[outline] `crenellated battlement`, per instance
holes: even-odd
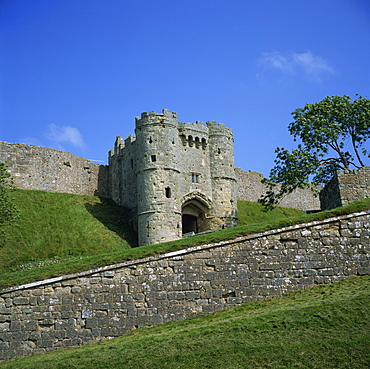
[[[136,141],[136,137],[135,136],[131,134],[132,135],[130,135],[126,138],[124,142],[125,146],[129,145],[130,144],[131,144]]]
[[[215,121],[207,121],[206,124],[208,128],[210,136],[211,135],[222,135],[230,137],[234,136],[233,135],[232,130],[224,125],[223,123],[219,123]]]
[[[142,113],[140,119],[139,117],[135,117],[136,124],[136,128],[146,124],[162,124],[166,123],[177,124],[178,120],[178,116],[176,112],[171,112],[171,111],[167,109],[163,109],[161,114],[156,112],[157,111],[144,112]]]
[[[186,134],[190,134],[196,132],[196,133],[208,135],[208,127],[203,123],[205,122],[197,121],[195,122],[197,123],[185,123],[179,122],[179,131],[182,133]]]

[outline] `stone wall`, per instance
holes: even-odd
[[[16,187],[23,189],[33,189],[54,192],[61,192],[94,195],[106,197],[118,197],[109,191],[109,166],[92,163],[88,160],[69,153],[53,149],[17,143],[0,142],[0,161],[6,162],[14,179]],[[263,178],[263,174],[253,171],[244,171],[239,168],[234,168],[237,182],[237,199],[256,202],[267,188],[260,182]],[[300,190],[284,198],[282,206],[297,208],[303,210],[315,210],[320,208],[320,201],[308,190]],[[136,200],[136,193],[129,192],[128,198]],[[128,160],[124,168],[131,166],[131,160]],[[118,179],[113,175],[112,179]],[[127,181],[133,181],[130,177]]]
[[[341,206],[347,205],[352,202],[366,198],[370,198],[370,167],[364,167],[357,170],[338,170],[332,179],[320,193],[321,208],[324,210],[331,209]]]
[[[92,163],[88,160],[69,153],[53,149],[17,143],[0,142],[0,161],[6,162],[13,177],[16,187],[24,189],[33,189],[54,192],[61,192],[94,195],[106,197],[111,197],[109,190],[109,166]],[[310,190],[303,190],[299,189],[285,197],[280,206],[295,208],[307,211],[311,210],[328,209],[346,205],[351,202],[361,199],[370,197],[370,167],[365,167],[358,170],[337,171],[337,174],[320,194],[320,199],[314,196]],[[245,171],[240,168],[235,168],[237,199],[255,202],[266,192],[266,186],[262,184],[263,174],[255,171]]]
[[[330,283],[346,277],[370,274],[370,211],[243,237],[235,240],[195,247],[149,258],[105,267],[73,275],[65,276],[0,291],[0,361],[88,343],[121,335],[133,329],[157,324],[173,320],[181,320],[198,314],[213,312],[245,302],[280,296],[289,291],[303,289],[321,283]]]
[[[236,172],[237,186],[237,196],[238,200],[257,202],[260,197],[266,193],[267,187],[260,182],[264,177],[262,173],[251,171],[245,171],[239,168],[235,168]],[[297,189],[291,194],[285,196],[279,205],[281,206],[299,209],[306,211],[319,210],[320,208],[320,201],[318,197],[314,195],[310,189]]]
[[[6,162],[14,179],[16,187],[24,189],[33,189],[54,192],[62,192],[80,194],[96,195],[106,197],[114,197],[114,193],[109,194],[109,170],[108,166],[92,163],[88,160],[69,153],[53,149],[17,143],[0,142],[0,161]],[[267,189],[260,181],[264,178],[262,174],[254,171],[244,171],[239,168],[235,168],[237,183],[237,199],[256,202]],[[300,190],[286,197],[283,201],[282,206],[290,207],[305,210],[314,210],[320,208],[319,200],[313,196],[312,192],[308,190]],[[128,198],[136,200],[136,193],[130,192]],[[131,165],[131,160],[127,160],[125,168]]]
[[[51,192],[63,192],[68,193],[94,195],[108,197],[108,166],[100,165],[92,163],[88,160],[77,156],[70,153],[52,149],[18,143],[12,143],[0,142],[0,161],[5,162],[8,166],[16,187],[23,189],[41,190]]]

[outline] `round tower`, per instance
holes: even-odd
[[[229,228],[237,226],[238,214],[237,215],[236,181],[234,165],[234,142],[232,130],[228,128],[223,124],[210,120],[207,124],[209,131],[209,142],[210,164],[212,187],[212,193],[213,205],[210,217],[210,229],[218,229]]]
[[[137,192],[137,222],[139,246],[173,240],[181,238],[181,211],[177,203],[177,189],[179,181],[179,142],[177,114],[164,109],[161,114],[154,112],[142,113],[141,118],[136,117],[136,122]]]

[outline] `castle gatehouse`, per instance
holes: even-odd
[[[190,123],[179,122],[176,113],[164,109],[161,114],[156,112],[142,113],[141,117],[136,117],[135,136],[131,135],[125,140],[118,136],[113,149],[109,153],[109,184],[111,196],[117,204],[132,209],[132,222],[138,233],[139,246],[180,239],[183,235],[233,227],[237,225],[236,181],[234,163],[234,141],[232,131],[223,124],[214,121]]]

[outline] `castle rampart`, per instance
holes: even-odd
[[[247,201],[256,202],[260,197],[266,193],[267,187],[260,182],[264,178],[263,174],[255,171],[245,171],[240,168],[235,168],[236,179],[237,183],[237,199]],[[318,196],[314,196],[314,193],[309,189],[297,189],[292,193],[285,196],[279,205],[286,207],[294,208],[306,211],[316,210],[320,210],[320,201]]]
[[[100,165],[92,163],[88,160],[66,152],[52,149],[18,143],[14,143],[0,142],[0,161],[5,162],[8,166],[16,187],[24,189],[30,189],[41,190],[51,192],[63,192],[77,194],[84,194],[108,197],[108,167],[104,165]]]
[[[123,183],[117,181],[121,176],[118,171],[111,173],[111,185],[109,190],[109,166],[92,163],[88,160],[69,153],[53,149],[17,143],[0,142],[0,161],[6,162],[18,188],[40,190],[52,192],[61,192],[111,197],[120,204],[118,193],[122,192]],[[239,168],[235,168],[237,199],[256,202],[266,190],[266,186],[262,184],[263,174],[253,171],[245,171]],[[300,190],[284,198],[282,205],[303,210],[320,209],[320,202],[318,197],[314,197],[310,190]],[[180,139],[184,146],[189,145],[188,136],[192,134],[194,138],[194,145],[205,148],[209,143],[201,132],[206,133],[209,127],[198,121],[196,124],[188,123],[179,123]],[[124,147],[129,146],[137,139],[133,134],[124,140],[118,135],[115,145],[114,154],[123,161],[122,151]],[[133,208],[136,203],[136,188],[126,187],[126,206]],[[118,169],[122,172],[131,173],[126,168],[131,166],[131,160],[135,163],[135,158],[126,158]],[[132,183],[136,179],[128,177],[127,182]],[[196,132],[192,129],[196,125]],[[198,136],[193,134],[198,132]],[[200,140],[195,141],[196,137]],[[69,166],[63,163],[69,163]]]

